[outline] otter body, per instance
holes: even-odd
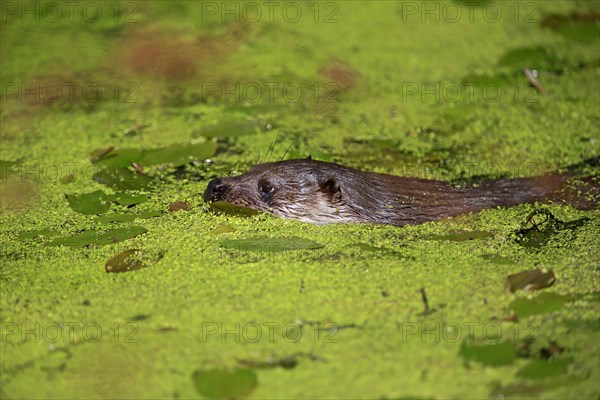
[[[360,171],[337,164],[313,160],[309,158],[262,164],[253,167],[246,173],[236,177],[214,179],[209,184],[204,194],[205,201],[224,201],[240,206],[272,213],[281,217],[317,224],[342,223],[363,223],[390,224],[398,226],[417,224],[473,212],[488,208],[551,200],[568,202],[578,208],[590,208],[595,204],[568,194],[566,189],[569,176],[556,173],[532,178],[510,179],[487,181],[476,186],[461,188],[454,187],[447,182],[404,177]]]

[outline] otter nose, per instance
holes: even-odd
[[[224,183],[222,179],[217,178],[210,181],[204,193],[203,197],[206,202],[213,201],[217,201],[222,199],[225,194],[228,190],[228,186]]]

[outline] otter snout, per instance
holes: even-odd
[[[228,184],[227,186],[221,178],[217,178],[210,181],[203,195],[203,199],[207,202],[212,201],[217,201],[222,200],[229,189]]]

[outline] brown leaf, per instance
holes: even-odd
[[[169,211],[172,212],[173,212],[181,210],[188,210],[192,207],[191,206],[188,202],[182,202],[176,201],[178,202],[172,202],[169,207]]]
[[[137,260],[128,260],[128,257],[139,250],[137,249],[130,249],[122,252],[118,254],[106,262],[105,269],[107,273],[114,273],[127,272],[139,269],[146,267],[147,266]]]
[[[550,286],[555,282],[556,278],[551,268],[546,272],[545,272],[538,268],[530,270],[525,270],[512,275],[507,276],[505,283],[505,288],[511,292],[514,292],[518,290],[530,291],[542,289]]]

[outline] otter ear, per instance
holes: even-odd
[[[321,183],[320,188],[320,190],[332,196],[341,194],[341,189],[339,183],[336,178],[330,177],[329,177]]]

